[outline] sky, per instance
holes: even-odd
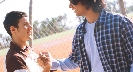
[[[39,20],[37,21],[41,21],[45,19],[46,18],[56,17],[60,15],[63,15],[65,13],[67,14],[68,20],[69,21],[75,21],[76,25],[78,23],[75,20],[76,15],[74,13],[69,7],[69,0],[33,0],[33,16],[32,14],[33,18],[32,18],[33,20],[31,21]],[[4,2],[0,4],[0,33],[4,35],[8,35],[5,30],[3,25],[3,21],[6,14],[7,13],[11,11],[23,11],[27,13],[28,15],[29,13],[29,4],[30,0],[5,0]],[[69,25],[67,26],[73,26],[74,23],[72,22],[67,24]],[[3,0],[0,0],[1,1]]]
[[[31,21],[39,20],[37,21],[41,21],[45,19],[46,18],[56,17],[60,15],[63,15],[65,13],[67,14],[68,22],[70,22],[66,24],[69,26],[74,26],[79,23],[77,22],[79,21],[75,20],[76,15],[74,13],[69,7],[69,0],[33,0],[33,16],[32,14],[33,18],[32,18],[33,20]],[[5,30],[3,26],[3,21],[6,14],[7,13],[14,10],[17,11],[23,11],[27,13],[28,15],[29,13],[29,4],[30,0],[6,0],[1,4],[0,5],[0,34],[7,35],[8,35]],[[123,0],[126,1],[129,3],[133,3],[131,1],[133,0]],[[112,0],[107,0],[110,1],[114,1]],[[0,0],[0,2],[2,1],[4,0]]]

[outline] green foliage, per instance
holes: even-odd
[[[109,1],[106,1],[106,7],[105,7],[107,11],[111,12],[120,13],[120,8],[119,1],[117,0],[113,1],[113,0]],[[129,2],[125,1],[123,1],[124,3],[124,5],[126,13],[128,13],[133,12],[133,5],[129,5]],[[121,1],[122,1],[123,0],[121,0]]]
[[[38,21],[34,21],[33,26],[33,38],[35,38],[36,40],[37,36],[35,36],[40,34],[37,32],[39,32],[38,28],[39,22]]]
[[[44,37],[33,40],[33,45],[42,44],[40,43],[46,42],[57,39],[64,36],[74,34],[75,30],[76,29],[72,29],[70,30],[66,30],[66,31],[54,34]]]
[[[47,18],[40,22],[36,21],[33,22],[33,34],[34,34],[33,38],[36,39],[43,37],[48,36],[52,34],[59,33],[65,30],[66,28],[66,24],[65,26],[67,19],[67,15],[65,14],[63,15],[62,15],[55,17],[50,18],[52,19]]]
[[[133,12],[133,5],[128,6],[130,7],[126,7],[126,13],[128,13]]]
[[[127,15],[128,19],[129,18],[133,17],[133,12],[129,13]]]
[[[3,48],[5,49],[1,49],[0,52],[0,56],[6,55],[6,54],[9,49],[10,48]]]

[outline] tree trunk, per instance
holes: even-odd
[[[30,0],[29,7],[29,23],[31,24],[32,28],[33,28],[32,19],[32,5],[33,1],[31,0]],[[33,42],[33,30],[32,31],[32,39],[29,40],[29,44],[32,48]]]
[[[120,10],[121,14],[126,15],[126,13],[123,0],[118,0],[119,2]]]

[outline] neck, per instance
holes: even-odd
[[[27,45],[26,41],[24,41],[14,38],[12,38],[12,42],[16,44],[23,49],[23,47],[24,49]]]
[[[96,13],[91,10],[92,11],[88,11],[85,16],[86,18],[89,23],[93,23],[93,22],[97,21],[98,17],[99,19],[100,13]]]

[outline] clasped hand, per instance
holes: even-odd
[[[50,53],[48,52],[41,52],[40,51],[39,56],[37,59],[38,64],[43,68],[48,67],[50,68],[52,66],[52,62],[51,61],[52,57]]]

